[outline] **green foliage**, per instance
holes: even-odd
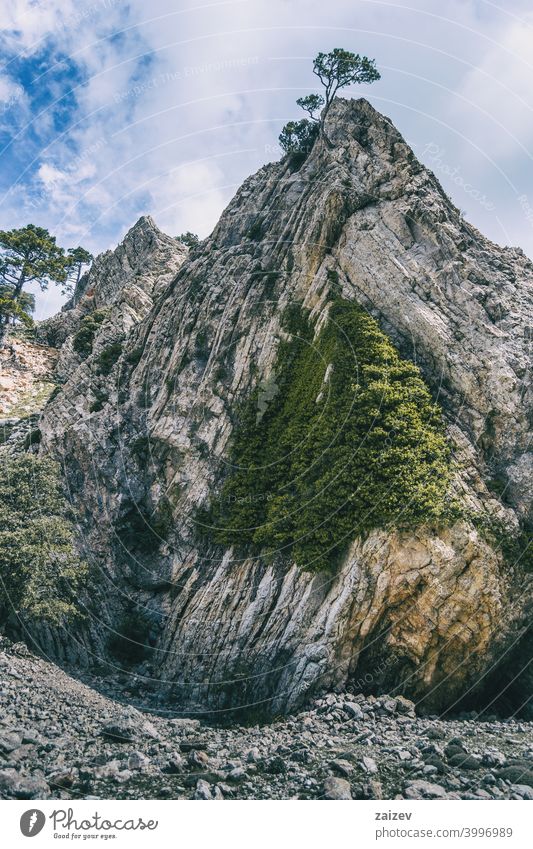
[[[92,255],[82,247],[70,249],[66,255],[63,248],[56,244],[56,238],[46,229],[29,223],[26,227],[0,232],[0,281],[11,290],[13,300],[19,300],[24,286],[35,281],[43,291],[52,283],[61,285],[64,291],[71,291],[73,282],[79,280],[82,267],[92,261]]]
[[[13,292],[11,288],[5,285],[0,285],[0,325],[7,325],[10,321],[20,322],[26,327],[33,327],[34,323],[30,313],[34,310],[35,302],[34,296],[24,292],[17,301],[13,296]]]
[[[55,624],[63,623],[77,615],[76,599],[86,579],[87,568],[74,551],[74,527],[70,508],[63,494],[58,464],[47,458],[40,458],[33,455],[23,455],[15,458],[4,457],[0,467],[0,619],[6,620],[12,610],[27,619],[40,620]]]
[[[108,375],[120,357],[123,346],[121,342],[114,342],[101,351],[96,359],[96,365],[98,372],[102,375]]]
[[[328,54],[320,52],[314,60],[313,72],[320,80],[325,89],[325,101],[327,110],[339,89],[351,84],[371,83],[380,79],[380,75],[375,66],[375,61],[340,48],[336,48]]]
[[[340,48],[336,48],[328,54],[320,52],[315,59],[313,65],[313,73],[317,76],[324,87],[324,95],[313,93],[297,99],[296,103],[309,114],[311,120],[290,121],[284,126],[279,138],[280,145],[284,152],[292,157],[292,164],[299,165],[305,160],[318,136],[323,132],[324,123],[332,102],[339,89],[354,83],[371,83],[381,78],[375,66],[375,61]],[[321,116],[316,115],[323,109]]]
[[[312,324],[295,304],[284,315],[284,325],[291,337],[281,344],[269,386],[263,383],[241,410],[227,477],[211,510],[199,520],[212,528],[210,535],[219,544],[289,554],[303,568],[317,570],[333,565],[353,538],[378,527],[411,527],[427,523],[440,525],[454,518],[448,499],[452,462],[441,415],[415,365],[402,359],[374,320],[359,306],[336,297],[332,303],[327,323],[314,340]]]
[[[66,258],[68,280],[76,286],[79,281],[84,267],[91,264],[94,258],[87,250],[80,246],[69,249]]]
[[[73,339],[73,349],[84,359],[88,357],[92,351],[93,344],[95,336],[100,326],[108,314],[108,309],[97,309],[83,317],[78,330]]]
[[[303,160],[309,154],[318,135],[319,131],[318,124],[307,119],[288,122],[283,128],[279,138],[280,145],[286,154],[290,154],[299,160]]]
[[[258,216],[250,227],[247,233],[247,237],[255,241],[261,241],[263,234],[263,225],[261,220]]]
[[[198,246],[199,242],[199,238],[198,235],[190,231],[188,231],[178,236],[177,235],[177,240],[181,242],[187,246],[192,249]]]
[[[308,113],[313,121],[319,120],[314,113],[318,112],[325,104],[325,100],[323,96],[316,94],[311,94],[304,97],[299,98],[295,101],[302,109]]]

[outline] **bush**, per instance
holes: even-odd
[[[24,455],[14,458],[4,458],[0,470],[0,619],[5,620],[13,610],[24,618],[59,624],[77,615],[76,598],[87,577],[87,568],[77,555],[74,548],[74,525],[70,507],[63,494],[58,464],[47,458],[40,458],[33,455]]]
[[[198,235],[190,231],[188,231],[176,237],[178,241],[192,249],[196,248],[199,244],[199,239]]]
[[[123,346],[121,342],[114,342],[100,352],[96,359],[96,363],[97,371],[102,375],[108,375],[111,371],[113,367],[121,356]]]
[[[353,538],[377,527],[411,527],[426,523],[441,524],[453,518],[447,498],[451,475],[451,459],[441,415],[415,365],[402,359],[373,318],[357,305],[338,298],[333,301],[327,323],[315,339],[311,323],[295,304],[285,315],[285,326],[293,338],[281,344],[273,371],[277,391],[261,395],[261,387],[243,407],[228,467],[232,469],[211,509],[208,524],[216,525],[215,542],[288,554],[302,567],[314,570],[334,565]]]
[[[108,314],[108,310],[104,309],[98,309],[87,315],[81,320],[80,327],[73,339],[73,349],[85,360],[91,353],[95,336],[100,326]]]
[[[286,154],[290,154],[293,159],[303,162],[310,152],[319,134],[319,124],[307,119],[288,122],[283,128],[279,138],[280,145]]]

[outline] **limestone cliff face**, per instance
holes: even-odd
[[[81,363],[86,357],[78,355],[73,346],[73,341],[84,317],[89,316],[97,310],[104,310],[106,314],[100,341],[104,344],[124,340],[133,326],[150,312],[154,301],[173,277],[189,252],[185,246],[160,231],[149,216],[143,216],[127,234],[121,244],[113,251],[107,251],[96,258],[89,272],[81,278],[71,299],[59,314],[39,324],[37,330],[37,338],[49,345],[61,348],[61,355],[56,369],[58,379],[63,382],[78,381],[80,376],[73,377]],[[98,351],[100,330],[94,339],[93,350]]]
[[[133,638],[151,645],[151,657],[140,669],[156,678],[163,694],[185,708],[216,711],[253,704],[278,713],[297,705],[310,691],[361,679],[368,688],[397,688],[431,709],[454,705],[461,696],[484,689],[501,657],[525,689],[532,686],[521,674],[533,591],[519,559],[506,562],[466,520],[447,530],[374,531],[364,540],[355,539],[336,573],[312,575],[283,560],[246,559],[198,539],[194,510],[209,501],[227,461],[240,403],[270,373],[283,335],[279,317],[288,303],[303,303],[320,324],[326,320],[332,286],[370,310],[404,355],[416,361],[445,413],[458,464],[456,491],[468,509],[496,518],[512,530],[531,517],[531,385],[529,381],[533,266],[519,249],[497,247],[465,222],[435,179],[417,160],[393,124],[364,101],[337,100],[328,114],[325,140],[318,142],[298,170],[286,160],[266,166],[244,183],[211,236],[184,260],[184,251],[141,219],[124,243],[140,229],[141,245],[154,237],[159,246],[137,268],[127,247],[97,260],[74,312],[111,305],[87,359],[76,361],[71,334],[64,343],[59,364],[64,389],[47,407],[41,423],[44,449],[62,457],[73,500],[83,508],[85,548],[100,579],[91,602],[93,624],[74,639],[56,641],[54,651],[82,657],[108,653],[109,639],[134,605],[142,608],[146,627]],[[103,376],[101,353],[119,339],[122,348]]]

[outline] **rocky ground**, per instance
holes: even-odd
[[[512,719],[481,722],[472,718],[448,720],[416,716],[413,703],[401,697],[368,697],[353,693],[331,694],[317,699],[301,712],[263,725],[215,727],[197,719],[174,717],[169,711],[164,716],[120,702],[118,688],[113,699],[31,653],[25,645],[0,638],[1,701],[0,736],[0,797],[24,799],[54,798],[269,799],[380,799],[533,799],[533,724]]]

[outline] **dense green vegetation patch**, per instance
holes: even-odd
[[[62,623],[76,615],[76,598],[87,577],[87,568],[74,551],[74,525],[70,507],[63,494],[58,464],[49,459],[28,454],[15,457],[3,457],[0,466],[0,621],[5,620],[13,611],[27,619],[43,620],[55,624]]]
[[[100,326],[106,317],[109,311],[106,309],[97,309],[82,318],[80,323],[80,327],[73,339],[73,349],[83,358],[87,358],[91,353],[95,336]]]
[[[337,298],[332,302],[327,322],[315,338],[314,327],[300,308],[294,305],[284,315],[284,325],[289,335],[281,344],[271,379],[261,384],[242,409],[225,480],[211,508],[199,517],[215,542],[246,551],[289,554],[302,568],[317,570],[334,565],[354,537],[377,527],[411,527],[426,523],[438,525],[450,522],[455,512],[449,498],[452,463],[441,413],[414,364],[402,359],[374,319],[359,305]]]

